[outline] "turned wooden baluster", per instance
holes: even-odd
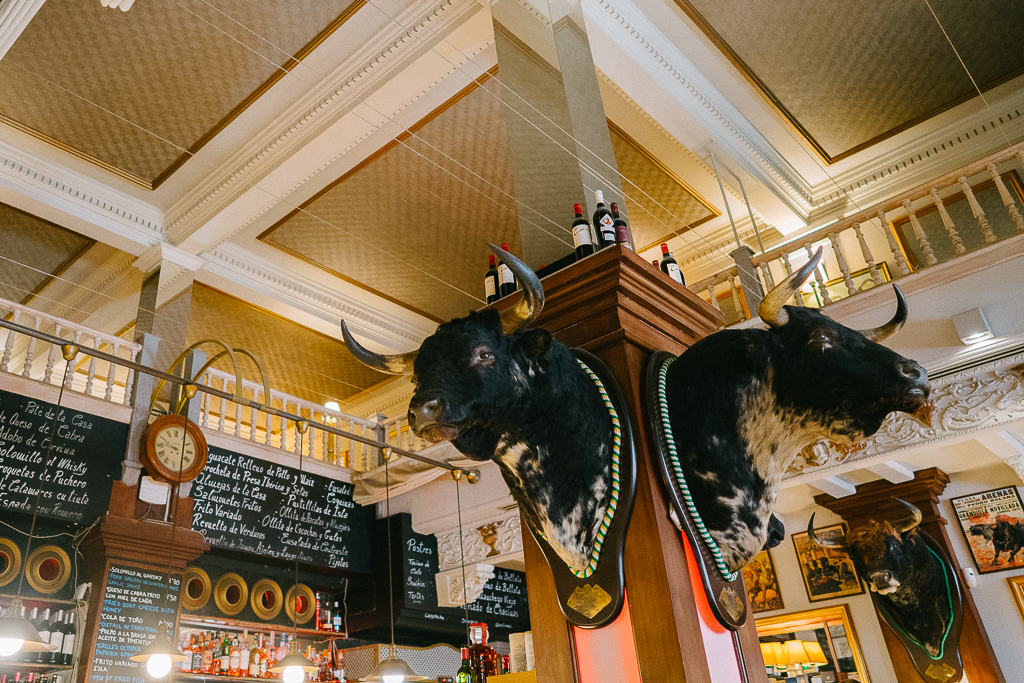
[[[729,274],[728,280],[731,291],[734,306],[738,316],[738,320],[744,320],[744,311],[743,306],[736,283],[735,276]]]
[[[911,205],[911,201],[909,198],[903,200],[902,204],[906,210],[915,235],[925,256],[927,265],[933,265],[938,262],[920,223]]]
[[[822,302],[822,306],[826,306],[832,303],[831,298],[825,285],[824,279],[821,272],[820,263],[819,267],[815,267],[813,272],[815,277],[821,297]],[[814,251],[812,249],[812,245],[809,243],[804,246],[809,258],[813,259],[814,255]],[[802,298],[798,291],[797,298]]]
[[[131,405],[132,391],[132,387],[134,376],[134,368],[128,368],[126,379],[124,400],[122,405]],[[130,353],[129,358],[132,362],[136,362],[138,351],[134,349]]]
[[[28,378],[30,375],[35,349],[38,339],[31,336],[24,360],[22,376]],[[34,321],[34,329],[38,332],[41,322],[41,318],[35,316]]]
[[[789,254],[784,253],[780,256],[787,274],[787,277],[793,274],[792,267],[789,260]],[[797,305],[802,307],[805,306],[802,296],[798,292],[794,298]]]
[[[211,394],[204,392],[201,402],[200,424],[205,427],[209,428],[210,424]],[[203,383],[209,385],[211,381],[209,373],[206,373],[202,379]]]
[[[67,372],[67,380],[65,384],[65,388],[72,391],[73,385],[73,380],[75,373],[74,369],[72,372]],[[75,332],[74,339],[73,343],[77,346],[80,345],[81,332],[80,330]]]
[[[264,443],[269,447],[271,446],[272,438],[272,424],[273,416],[269,413],[265,413],[265,438]],[[273,399],[271,394],[271,396],[266,397],[268,407],[272,405]]]
[[[220,397],[218,407],[219,407],[218,432],[224,433],[225,429],[227,402],[225,398]],[[225,377],[222,381],[222,385],[221,388],[224,393],[228,393],[227,389],[228,385],[228,381]]]
[[[893,232],[890,228],[885,216],[885,209],[880,209],[877,214],[878,219],[882,230],[887,239],[888,245],[896,263],[899,276],[910,275],[910,269]]]
[[[8,330],[4,353],[0,362],[0,371],[8,372],[9,363],[15,338],[15,332],[12,330]],[[14,310],[12,322],[17,323],[20,313],[18,310]]]
[[[110,401],[112,400],[112,396],[114,384],[116,366],[113,362],[108,362],[108,373],[105,394],[105,400]],[[120,349],[119,343],[114,343],[113,348],[113,355],[117,355]]]
[[[256,439],[257,426],[258,418],[258,412],[254,404],[251,408],[250,419],[250,431],[249,440],[255,443]],[[258,389],[253,389],[253,399],[254,403],[259,403],[260,394]]]
[[[51,380],[54,366],[56,361],[58,345],[51,343],[46,366],[44,371],[43,382],[49,384]],[[61,325],[56,322],[54,335],[60,337]]]
[[[1004,204],[1007,208],[1018,232],[1024,233],[1024,219],[1016,207],[1015,202],[997,171],[995,165],[990,163],[987,168],[999,192],[1001,198]]]
[[[982,208],[978,202],[965,176],[962,176],[957,180],[963,190],[971,208],[973,215],[975,216],[988,244],[994,243],[997,239],[991,228]]]
[[[759,266],[762,276],[762,282],[765,288],[764,292],[770,291],[775,285],[771,271],[767,263],[763,263]]]
[[[241,417],[242,411],[242,403],[236,403],[234,433],[235,436],[241,438],[241,431],[242,421]],[[239,393],[244,392],[244,388],[239,388]]]
[[[882,276],[877,267],[861,229],[860,222],[854,222],[852,227],[857,237],[865,262],[867,263],[872,280],[875,286],[881,285],[884,281]]]
[[[950,237],[956,252],[958,255],[966,252],[966,249],[943,202],[940,198],[938,188],[932,188],[930,191],[933,201],[937,209],[944,226]]]
[[[708,285],[707,291],[711,305],[717,310],[721,311],[720,305],[717,299],[715,291],[715,285],[714,281],[710,281]]]
[[[838,240],[838,234],[834,232],[827,235],[835,253],[844,281],[850,296],[856,295],[857,291],[854,283],[847,263]]]

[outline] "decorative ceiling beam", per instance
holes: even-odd
[[[842,498],[856,493],[856,485],[839,476],[832,476],[809,482],[809,485],[835,498]]]
[[[0,3],[0,59],[2,59],[43,5],[46,0],[7,0]]]
[[[867,470],[888,481],[895,484],[914,480],[914,471],[899,462],[892,460],[888,460],[884,462],[871,464],[866,467]]]

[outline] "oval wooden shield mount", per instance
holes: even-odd
[[[570,623],[583,628],[599,628],[614,620],[620,612],[624,601],[624,545],[635,494],[636,456],[630,416],[621,388],[609,368],[598,358],[586,351],[574,348],[570,351],[594,372],[602,383],[619,419],[621,436],[619,463],[619,500],[614,516],[605,536],[598,565],[588,578],[578,578],[544,539],[533,534],[547,561],[552,572],[560,609]]]
[[[963,620],[962,591],[956,570],[945,551],[933,538],[921,529],[915,531],[942,562],[948,584],[952,619],[941,657],[933,658],[902,629],[889,607],[889,603],[876,592],[870,591],[871,598],[878,614],[904,646],[912,660],[917,671],[926,681],[937,683],[956,683],[963,678],[963,668],[959,648],[959,643]]]
[[[646,380],[647,414],[655,446],[652,456],[657,463],[668,497],[671,520],[685,534],[694,550],[702,581],[709,604],[717,620],[727,629],[737,631],[745,622],[749,610],[742,575],[738,573],[735,579],[729,581],[723,577],[716,564],[713,556],[686,506],[683,493],[672,468],[667,435],[664,430],[659,392],[659,377],[661,366],[675,356],[663,351],[653,353],[647,367]]]

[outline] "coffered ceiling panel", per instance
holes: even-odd
[[[392,376],[371,370],[353,357],[341,342],[212,288],[195,284],[192,293],[187,339],[191,344],[204,339],[218,339],[233,347],[249,350],[259,357],[266,370],[272,388],[321,404],[333,399],[340,402],[368,388],[389,380]],[[248,360],[241,357],[243,377],[259,382],[258,374]],[[216,368],[233,373],[230,362],[219,361]],[[170,315],[173,300],[160,312]]]
[[[19,303],[26,303],[45,287],[53,277],[62,273],[93,244],[93,240],[4,204],[0,204],[0,297]]]
[[[1004,1],[964,2],[960,0],[827,2],[735,0],[675,0],[749,80],[826,161],[834,161],[868,147],[977,95],[972,78],[983,91],[1024,72],[1024,53],[1018,45],[1024,26],[1024,3]]]
[[[113,11],[92,0],[48,0],[0,62],[0,118],[147,187],[157,185],[356,11],[365,0],[150,0],[135,3],[130,12]]]

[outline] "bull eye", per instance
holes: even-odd
[[[837,345],[837,341],[836,336],[833,331],[826,328],[817,328],[811,334],[808,342],[811,347],[822,351],[831,349]]]
[[[493,352],[488,347],[477,347],[473,352],[470,363],[471,366],[489,365],[493,364],[495,357]]]

